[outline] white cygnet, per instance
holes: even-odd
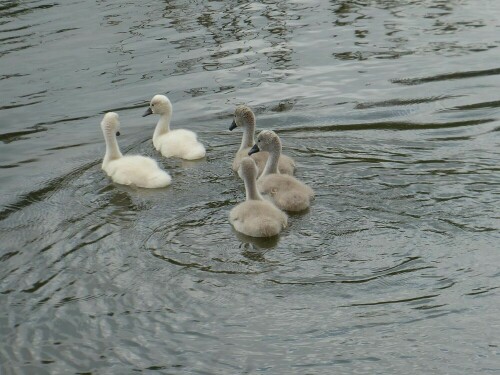
[[[204,157],[206,153],[204,146],[198,141],[196,133],[192,131],[184,129],[179,129],[171,130],[170,125],[172,114],[172,105],[169,99],[164,95],[155,95],[152,99],[149,107],[143,115],[143,117],[153,114],[159,114],[160,118],[157,123],[153,136],[153,145],[164,157],[177,157],[188,160],[196,160]]]
[[[239,204],[230,211],[229,220],[237,231],[249,236],[256,237],[271,237],[276,235],[287,226],[287,215],[270,202],[264,199],[260,194],[256,186],[257,168],[255,163],[250,157],[246,157],[241,161],[238,173],[244,182],[246,191],[246,201]]]
[[[242,128],[243,132],[242,141],[239,149],[235,156],[232,165],[233,171],[238,171],[239,166],[243,158],[248,156],[248,152],[254,144],[254,135],[256,122],[254,114],[250,108],[243,105],[241,105],[236,107],[232,124],[229,128],[231,131],[237,127]],[[293,175],[295,170],[295,163],[293,159],[288,156],[281,154],[278,164],[278,169],[281,174],[286,174]],[[259,177],[262,173],[269,155],[268,153],[263,151],[256,154],[251,155],[252,159],[256,162],[258,169],[258,175]]]
[[[120,124],[118,114],[111,112],[107,112],[101,122],[101,126],[106,144],[106,152],[102,164],[102,168],[113,181],[119,184],[136,186],[146,188],[158,188],[167,186],[171,183],[171,179],[170,175],[159,167],[156,161],[148,157],[137,155],[123,156],[119,148],[116,137],[119,133]]]
[[[269,196],[278,208],[287,211],[297,212],[305,210],[310,206],[310,202],[314,195],[314,191],[309,187],[294,177],[289,175],[279,174],[277,170],[278,162],[282,147],[281,142],[278,136],[274,131],[268,130],[264,130],[258,135],[256,143],[249,152],[250,155],[260,151],[267,151],[270,155],[268,159],[262,175],[257,182],[258,189],[263,194]]]

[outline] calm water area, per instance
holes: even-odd
[[[500,374],[500,0],[362,0],[210,1],[28,0],[0,2],[0,374],[23,374]],[[258,130],[273,129],[281,136],[284,151],[298,162],[297,177],[315,189],[316,197],[307,213],[289,217],[289,227],[278,237],[260,241],[236,233],[227,220],[230,209],[245,198],[243,183],[231,170],[232,159],[241,141],[241,130],[228,131],[235,106],[245,103],[255,111]],[[99,123],[106,111],[118,112],[122,123],[119,141],[123,153],[149,155],[172,175],[171,187],[149,190],[115,185],[100,168],[105,147]],[[163,158],[152,146],[151,138],[158,116],[140,117],[154,94],[167,94],[174,105],[172,128],[184,127],[196,131],[207,150],[207,158],[192,162]]]

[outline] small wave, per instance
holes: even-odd
[[[435,129],[455,128],[481,125],[497,121],[493,118],[486,118],[484,119],[477,119],[461,121],[446,122],[424,123],[388,121],[373,123],[369,123],[322,125],[312,125],[307,127],[307,132],[319,131],[323,132],[328,131],[355,131],[378,130],[392,130],[403,131],[412,130]],[[293,127],[278,129],[279,133],[304,133],[304,126],[300,127]]]
[[[432,82],[447,81],[451,80],[464,79],[479,77],[484,77],[498,75],[500,74],[500,68],[492,68],[492,69],[469,71],[457,72],[451,73],[441,74],[433,76],[418,78],[411,78],[393,79],[390,81],[397,84],[406,85],[417,85]]]

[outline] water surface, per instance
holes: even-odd
[[[8,374],[259,374],[401,374],[495,374],[500,372],[499,303],[500,104],[499,25],[500,3],[492,0],[432,1],[146,1],[31,1],[4,1],[0,5],[0,182],[0,230],[2,241],[0,253],[0,372]],[[229,168],[242,133],[228,131],[234,106],[243,102],[255,109],[258,129],[273,129],[281,136],[285,151],[298,162],[297,176],[315,189],[317,197],[308,213],[290,216],[290,225],[279,238],[257,241],[234,232],[227,220],[229,210],[244,198],[243,184]],[[152,192],[113,184],[99,168],[104,148],[99,122],[106,111],[118,111],[122,122],[121,150],[151,156],[173,175],[172,186]],[[207,148],[207,158],[196,163],[162,158],[150,145],[155,119],[140,116],[155,93],[167,94],[175,106],[172,126],[195,129]]]

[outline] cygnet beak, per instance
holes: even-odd
[[[142,116],[142,117],[146,117],[147,116],[153,114],[152,110],[149,106],[148,108]]]
[[[118,131],[116,132],[116,136],[120,136],[121,133]]]
[[[230,124],[229,130],[231,131],[237,127],[235,120],[233,120],[231,126]]]
[[[250,150],[248,153],[249,156],[260,151],[258,146],[256,143]]]

